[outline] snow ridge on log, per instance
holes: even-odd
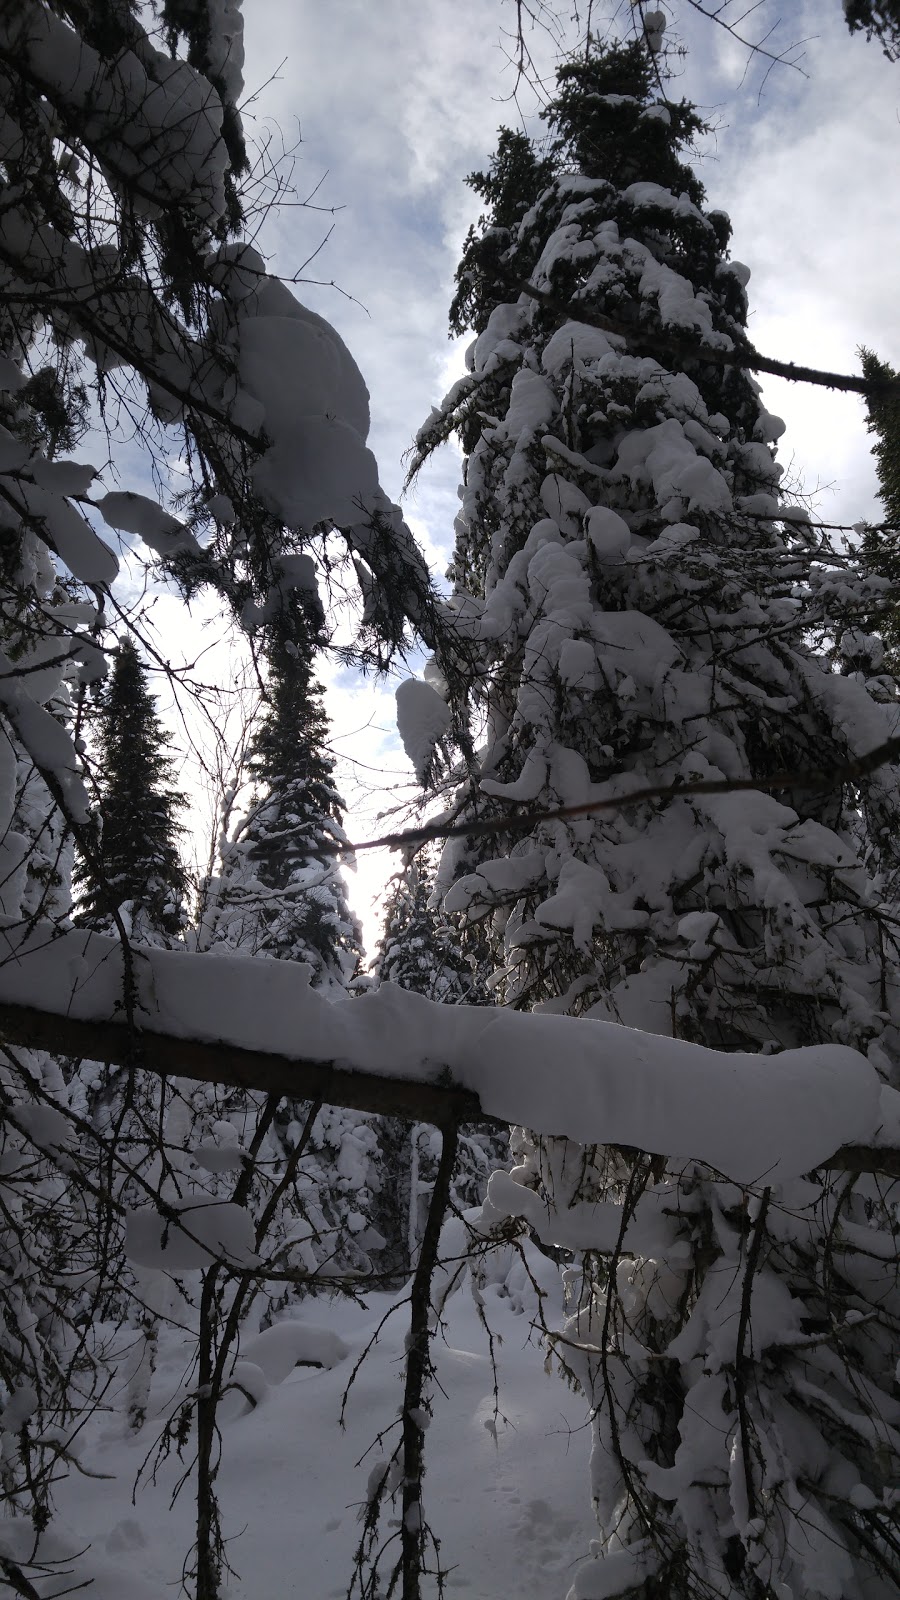
[[[322,1098],[361,1109],[424,1116],[438,1123],[479,1114],[587,1142],[640,1146],[679,1161],[699,1160],[741,1183],[783,1181],[829,1162],[842,1145],[870,1146],[900,1100],[859,1053],[843,1046],[823,1045],[766,1056],[725,1053],[606,1022],[465,1006],[445,1007],[388,984],[364,998],[330,1001],[309,988],[306,968],[289,963],[146,949],[132,951],[137,998],[133,1029],[123,1017],[123,950],[116,940],[78,929],[61,935],[39,924],[27,933],[8,925],[1,934],[5,954],[0,969],[0,1025],[9,1039],[140,1064],[150,1070]]]

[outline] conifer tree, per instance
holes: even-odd
[[[900,403],[891,395],[871,396],[867,402],[868,431],[876,436],[871,451],[875,459],[879,495],[884,509],[884,525],[864,527],[861,544],[862,559],[867,570],[896,585],[900,577]],[[900,622],[890,589],[883,600],[877,622],[878,630],[889,647],[889,667],[895,678],[900,670]],[[871,380],[896,380],[898,373],[869,349],[860,350],[864,375]]]
[[[99,826],[81,836],[83,850],[73,872],[79,894],[77,921],[105,933],[121,924],[131,945],[179,945],[185,932],[187,879],[179,852],[181,795],[171,786],[175,763],[147,681],[148,673],[131,636],[120,639],[109,678],[99,692],[94,716]],[[70,1101],[87,1125],[80,1152],[92,1179],[120,1207],[145,1202],[147,1189],[163,1194],[166,1174],[183,1167],[186,1159],[178,1136],[177,1085],[165,1085],[129,1070],[83,1060],[71,1074]],[[130,1349],[121,1372],[127,1383],[126,1409],[130,1425],[137,1431],[144,1421],[156,1358],[160,1319],[153,1292],[160,1287],[125,1261],[122,1227],[108,1215],[103,1239],[97,1237],[109,1266],[115,1261],[115,1283],[108,1286],[109,1304],[129,1326]],[[110,1166],[103,1145],[129,1151],[125,1167]]]
[[[433,865],[422,852],[394,879],[385,905],[384,932],[378,943],[373,973],[378,982],[389,982],[429,998],[453,1004],[486,1004],[490,1001],[475,969],[475,959],[464,952],[460,940],[462,930],[452,924],[435,903],[435,873]]]
[[[251,746],[249,768],[255,786],[246,817],[240,823],[236,837],[224,845],[221,875],[211,894],[212,946],[310,963],[314,987],[344,992],[359,966],[360,931],[350,909],[333,846],[342,838],[343,803],[334,783],[334,762],[327,749],[328,727],[320,688],[314,677],[315,634],[301,604],[285,607],[268,628],[266,646],[266,704],[259,729]]]
[[[485,943],[468,929],[468,949],[461,944],[467,930],[443,914],[435,899],[435,870],[426,853],[422,851],[393,882],[385,907],[384,933],[378,944],[373,976],[377,984],[388,982],[444,1004],[491,1005],[491,998],[484,982]],[[437,1171],[441,1145],[440,1135],[429,1125],[379,1118],[379,1145],[386,1174],[373,1217],[387,1243],[383,1260],[390,1260],[390,1270],[402,1278],[414,1264]],[[505,1162],[509,1136],[486,1125],[464,1125],[460,1130],[458,1157],[451,1184],[451,1208],[458,1213],[482,1203],[490,1169]]]
[[[100,695],[96,720],[101,830],[91,857],[80,861],[74,876],[83,896],[78,920],[97,929],[108,929],[116,912],[125,907],[130,931],[138,941],[164,942],[177,937],[184,928],[187,880],[177,847],[182,828],[176,816],[184,798],[170,786],[175,765],[147,683],[147,672],[132,638],[121,639],[109,680]]]
[[[266,704],[248,759],[254,786],[247,812],[223,847],[220,875],[210,887],[200,944],[214,956],[238,954],[306,963],[310,985],[334,999],[345,997],[359,969],[361,938],[334,851],[334,841],[343,839],[343,803],[334,783],[334,762],[327,748],[329,729],[313,662],[322,618],[301,595],[287,596],[265,632]],[[331,1276],[350,1266],[356,1272],[373,1271],[385,1240],[369,1219],[383,1180],[375,1119],[326,1105],[318,1112],[294,1182],[286,1194],[266,1247],[277,1253],[286,1234],[293,1238],[286,1260],[313,1275],[322,1267]],[[309,1107],[285,1100],[279,1107],[257,1161],[263,1195],[291,1162]],[[193,1105],[231,1121],[245,1148],[262,1108],[258,1097],[197,1091]]]
[[[38,644],[57,631],[46,606],[46,572],[56,559],[97,597],[116,579],[117,559],[95,523],[125,533],[188,594],[212,584],[243,623],[268,615],[294,574],[314,571],[307,548],[338,527],[365,602],[361,649],[382,657],[399,644],[411,619],[429,633],[437,617],[426,566],[399,514],[383,493],[366,439],[369,425],[368,391],[344,343],[324,319],[301,305],[247,241],[237,241],[247,157],[237,107],[242,93],[242,17],[234,0],[164,0],[151,15],[129,0],[92,5],[28,0],[0,11],[0,85],[5,112],[0,137],[4,222],[0,327],[0,423],[5,443],[4,536],[0,559],[0,606],[20,637]],[[159,465],[163,429],[180,433],[189,467],[177,518],[166,504],[126,487],[106,492],[91,464],[60,459],[83,427],[90,403],[108,416],[121,399],[146,461]],[[90,809],[71,742],[44,713],[36,677],[0,670],[0,714],[31,757],[72,826],[86,824]],[[95,609],[84,601],[69,623],[66,650],[96,676],[98,650],[90,635]],[[254,211],[280,194],[287,172],[266,156],[251,190]]]
[[[497,818],[499,832],[448,845],[440,868],[446,907],[491,927],[508,1004],[600,1018],[750,1056],[828,1040],[853,1044],[896,1084],[900,1012],[895,927],[866,877],[856,840],[885,838],[898,803],[897,772],[884,766],[851,784],[803,785],[803,775],[841,767],[898,733],[898,713],[858,672],[835,672],[834,640],[868,617],[878,581],[830,564],[802,512],[781,502],[773,446],[783,426],[765,411],[752,378],[703,354],[744,345],[749,270],[728,257],[729,219],[703,209],[704,191],[684,159],[700,120],[691,108],[657,94],[653,55],[640,43],[597,47],[563,67],[547,112],[555,174],[496,249],[486,216],[484,300],[472,308],[470,372],[418,437],[421,456],[457,428],[469,453],[452,571],[460,632],[480,657],[469,699],[487,734],[478,765],[459,800],[462,817]],[[526,1219],[546,1244],[586,1252],[559,1361],[582,1385],[593,1410],[592,1488],[603,1537],[572,1595],[728,1596],[889,1594],[898,1582],[898,1523],[890,1480],[900,1464],[890,1355],[900,1310],[891,1209],[875,1177],[819,1174],[775,1188],[761,1172],[740,1188],[692,1161],[670,1166],[653,1154],[521,1137],[516,1170],[491,1178],[486,1220]],[[599,804],[598,810],[501,831],[510,804],[536,811]],[[441,660],[447,683],[459,683],[460,661]]]

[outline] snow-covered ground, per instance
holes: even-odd
[[[589,1445],[584,1399],[544,1367],[533,1289],[518,1293],[513,1286],[483,1290],[485,1312],[493,1333],[499,1388],[496,1414],[490,1348],[467,1283],[451,1297],[434,1347],[440,1388],[434,1388],[434,1418],[427,1435],[426,1511],[440,1542],[447,1589],[473,1600],[551,1600],[564,1597],[596,1531],[587,1497],[586,1461]],[[235,1394],[223,1400],[223,1456],[218,1486],[233,1575],[223,1592],[232,1600],[327,1600],[348,1594],[360,1528],[358,1514],[372,1466],[384,1454],[375,1439],[396,1417],[402,1393],[403,1342],[409,1319],[402,1295],[367,1294],[365,1310],[346,1301],[307,1300],[297,1315],[335,1330],[349,1351],[331,1370],[298,1367],[268,1389],[252,1412]],[[74,1474],[60,1490],[59,1556],[91,1548],[74,1567],[71,1582],[92,1578],[93,1600],[157,1600],[178,1592],[183,1562],[193,1540],[191,1482],[171,1506],[172,1492],[186,1464],[172,1454],[153,1482],[143,1481],[131,1503],[135,1477],[185,1381],[191,1347],[170,1334],[154,1381],[152,1416],[139,1435],[128,1434],[122,1412],[98,1416],[80,1457],[87,1470],[112,1475],[102,1480]],[[340,1427],[341,1400],[356,1360],[391,1305],[398,1305],[355,1378]],[[532,1262],[547,1286],[559,1281],[548,1262],[528,1249]],[[53,1595],[63,1586],[58,1577],[39,1592]],[[438,1593],[432,1578],[423,1592]],[[544,1316],[554,1320],[548,1298]]]

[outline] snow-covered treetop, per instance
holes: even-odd
[[[487,994],[476,970],[476,951],[463,951],[461,926],[443,915],[435,891],[435,868],[427,853],[423,851],[392,882],[385,906],[384,930],[378,944],[373,973],[377,982],[392,984],[446,1004],[478,1004],[487,1002]]]
[[[892,924],[867,885],[856,829],[861,803],[870,839],[887,851],[898,798],[897,772],[884,766],[857,789],[765,793],[772,775],[841,766],[896,736],[900,722],[895,690],[874,671],[838,671],[834,639],[868,621],[884,584],[828,558],[801,509],[783,505],[773,445],[782,430],[749,374],[703,360],[704,349],[739,348],[746,335],[748,269],[726,258],[727,218],[702,210],[702,191],[679,161],[685,131],[652,117],[646,146],[632,137],[650,87],[629,79],[631,52],[616,49],[563,72],[561,94],[548,113],[565,130],[565,152],[589,171],[559,170],[514,223],[479,292],[498,297],[469,353],[470,372],[418,436],[425,455],[455,427],[469,451],[453,563],[456,624],[480,659],[477,671],[442,657],[447,683],[467,675],[469,704],[488,731],[466,815],[501,818],[510,804],[542,810],[620,800],[621,811],[532,827],[486,844],[452,843],[441,866],[446,908],[502,929],[508,999],[583,1010],[729,1047],[779,1048],[826,1035],[881,1049],[896,1071],[898,1000],[891,961],[882,972],[881,939],[894,949]],[[760,792],[629,808],[628,792],[651,783],[758,781]],[[852,949],[817,909],[822,884],[840,895],[861,947]],[[642,352],[672,333],[688,336],[681,361]],[[595,325],[605,315],[635,330],[628,338]],[[634,92],[610,95],[612,68]],[[515,292],[525,280],[548,299]],[[653,181],[656,168],[680,189]]]

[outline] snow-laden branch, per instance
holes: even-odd
[[[3,8],[0,17],[0,60],[7,72],[21,76],[33,93],[49,103],[65,128],[95,155],[110,178],[141,196],[146,208],[188,203],[197,217],[215,221],[225,210],[224,176],[229,156],[222,137],[223,106],[212,84],[185,62],[167,58],[143,40],[144,62],[129,48],[111,59],[103,57],[63,19],[36,0],[28,0],[21,6]]]
[[[783,1181],[825,1164],[900,1171],[897,1149],[872,1149],[900,1123],[900,1095],[883,1088],[875,1071],[859,1053],[840,1045],[822,1045],[769,1056],[726,1053],[596,1020],[436,1003],[388,984],[370,996],[331,1002],[309,987],[307,969],[287,962],[198,955],[153,948],[133,951],[137,1033],[122,1020],[123,952],[116,940],[78,929],[58,936],[49,924],[26,933],[6,927],[0,969],[0,1031],[10,1042],[144,1068],[154,1072],[425,1119],[438,1124],[479,1115],[588,1143],[632,1146],[679,1161],[698,1160],[742,1183]]]
[[[540,823],[564,820],[606,812],[621,812],[628,806],[650,799],[677,799],[740,793],[759,793],[795,790],[830,792],[872,773],[882,766],[895,763],[900,755],[900,737],[892,737],[862,754],[827,770],[786,770],[774,772],[765,779],[754,778],[695,779],[621,787],[619,773],[607,782],[616,792],[553,808],[512,810],[499,816],[475,818],[451,825],[446,819],[356,842],[338,840],[321,842],[319,849],[325,853],[350,856],[380,848],[398,849],[457,838],[480,838],[529,829]],[[885,707],[885,722],[897,720],[894,707]]]
[[[900,391],[900,382],[888,380],[871,380],[860,376],[835,373],[763,356],[748,342],[735,349],[709,344],[698,338],[688,339],[679,333],[639,328],[586,307],[582,303],[565,301],[529,282],[510,278],[520,292],[559,315],[627,339],[630,345],[658,357],[661,353],[676,357],[680,361],[692,359],[742,370],[767,373],[795,382],[801,382],[865,396],[896,396]]]

